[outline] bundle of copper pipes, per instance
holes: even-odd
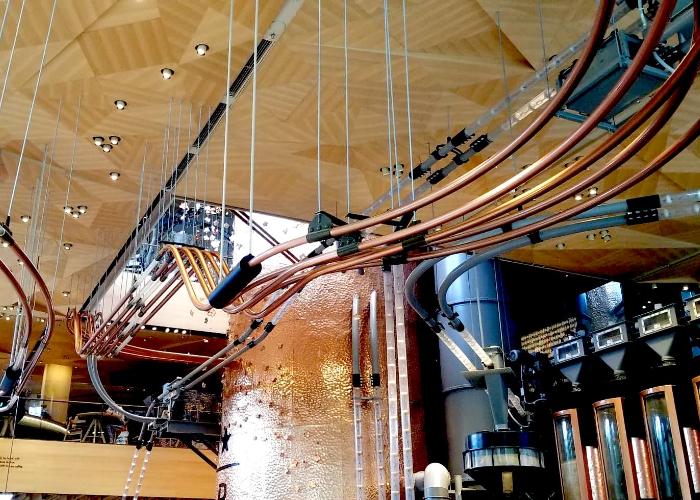
[[[128,345],[129,343],[175,294],[184,285],[195,307],[205,311],[209,309],[206,298],[215,287],[220,273],[227,274],[229,270],[225,262],[220,261],[218,253],[191,247],[178,246],[169,244],[162,248],[150,269],[142,275],[141,280],[134,283],[105,318],[101,312],[94,313],[69,310],[67,323],[69,331],[74,337],[76,352],[83,357],[92,354],[103,357],[119,354],[134,358],[199,363],[209,358],[202,356],[150,349]],[[197,294],[203,292],[204,298]]]
[[[33,306],[36,301],[31,292],[24,290],[20,282],[14,275],[8,265],[0,259],[0,270],[15,291],[21,308],[22,318],[20,324],[22,329],[15,333],[13,344],[17,349],[12,354],[9,365],[6,369],[0,388],[1,395],[8,398],[8,402],[0,406],[0,411],[11,408],[28,381],[30,376],[52,335],[55,323],[55,317],[51,295],[45,282],[32,261],[18,245],[9,229],[5,225],[0,225],[0,241],[11,250],[35,285],[29,289],[38,289],[46,306],[47,318],[43,331],[30,352],[28,347],[33,325]]]

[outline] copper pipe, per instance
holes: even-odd
[[[29,338],[32,327],[32,311],[29,305],[29,303],[20,283],[13,274],[8,266],[0,259],[0,270],[6,277],[15,291],[22,306],[22,309],[25,314],[25,323],[23,329],[23,337]],[[19,320],[19,316],[15,316],[15,321]]]
[[[588,155],[575,162],[566,169],[554,175],[526,192],[478,217],[468,220],[426,238],[427,243],[439,240],[442,244],[503,226],[540,212],[572,196],[601,179],[630,158],[645,146],[648,140],[656,134],[670,118],[689,88],[689,84],[684,84],[682,80],[695,73],[700,52],[700,45],[694,44],[689,52],[676,70],[640,111],[627,121],[618,131],[597,147]],[[540,194],[561,184],[586,169],[618,145],[655,112],[665,102],[666,111],[661,114],[666,119],[657,119],[629,145],[624,148],[625,156],[618,159],[614,167],[610,162],[601,170],[555,196],[519,211],[514,215],[500,219],[492,219],[536,198]],[[676,86],[680,83],[685,90],[679,96]],[[478,226],[478,230],[461,234],[459,232]],[[673,101],[677,103],[675,107],[669,105]],[[672,101],[666,102],[670,95]]]
[[[483,232],[508,225],[540,212],[570,198],[596,182],[602,179],[624,164],[648,144],[648,143],[667,123],[681,104],[692,84],[692,80],[681,81],[681,86],[671,95],[670,100],[666,101],[658,117],[643,131],[608,163],[591,175],[547,199],[541,201],[514,214],[491,221],[475,230],[460,232],[460,228],[472,225],[486,219],[485,216],[459,224],[437,234],[431,235],[426,238],[427,243],[446,243],[454,241]],[[660,103],[667,98],[660,93],[661,97],[656,102]],[[696,50],[695,54],[700,54],[700,50]],[[696,48],[700,49],[698,44]]]
[[[632,437],[631,444],[636,474],[636,482],[638,487],[640,499],[645,500],[654,499],[658,497],[654,478],[652,474],[652,468],[650,460],[648,447],[646,442],[643,438]]]
[[[591,500],[607,500],[607,493],[600,456],[598,448],[591,446],[586,446],[586,452],[588,472],[591,494]]]
[[[188,248],[177,248],[173,250],[178,252],[182,251],[190,263],[191,267],[194,271],[196,276],[206,297],[210,294],[213,289],[208,282],[205,277],[200,267],[199,261],[196,258]]]
[[[146,348],[128,345],[120,352],[120,356],[131,358],[159,361],[172,361],[193,364],[200,364],[210,358],[208,356],[196,355],[176,352],[172,352]]]
[[[116,307],[113,308],[107,320],[104,320],[102,324],[85,343],[83,346],[83,349],[87,349],[91,345],[97,340],[97,337],[104,328],[108,326],[109,323],[117,312],[126,302],[132,298],[133,294],[133,286],[129,293],[128,293],[118,302]]]
[[[684,427],[683,429],[686,451],[688,458],[691,480],[694,493],[700,493],[700,436],[697,430],[692,428]]]
[[[403,215],[435,202],[456,191],[490,171],[513,154],[540,131],[566,101],[577,86],[590,65],[605,34],[615,3],[611,0],[602,0],[599,5],[590,37],[571,73],[559,91],[535,119],[520,135],[504,148],[487,160],[442,188],[400,207],[373,217],[331,229],[330,235],[334,238],[372,227]],[[439,217],[391,234],[396,235],[394,241],[401,240],[423,232],[444,222]],[[664,24],[676,0],[665,0],[660,8],[646,41],[652,36],[658,35],[654,48],[663,31],[658,28],[658,24]],[[267,251],[250,261],[250,265],[257,265],[272,256],[305,243],[307,238],[298,238]],[[645,60],[650,56],[650,51],[645,50],[646,54]],[[383,244],[389,242],[384,240],[376,244]],[[640,53],[646,48],[642,47]],[[671,4],[670,9],[666,4]],[[663,23],[658,21],[664,19]]]

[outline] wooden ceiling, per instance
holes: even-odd
[[[126,239],[136,221],[226,89],[227,0],[59,0],[21,171],[12,227],[18,241],[24,242],[27,226],[18,220],[20,214],[30,214],[41,161],[46,148],[51,168],[40,270],[55,293],[58,309],[81,303]],[[536,0],[407,0],[407,27],[413,155],[409,162],[401,1],[390,0],[390,34],[399,161],[414,164],[425,157],[429,149],[484,112],[543,64],[543,47],[548,58],[575,41],[590,28],[595,1],[542,0],[542,31]],[[308,0],[259,69],[256,107],[255,210],[308,220],[316,210],[317,2]],[[383,3],[376,0],[347,0],[348,17],[351,210],[360,211],[389,187],[378,169],[388,163]],[[554,242],[511,254],[515,259],[608,276],[635,275],[698,252],[700,221],[688,220],[613,230],[610,243],[578,237],[566,238],[566,250],[554,251]],[[322,208],[342,216],[346,212],[345,156],[343,1],[323,2],[321,40],[321,176]],[[27,0],[0,118],[0,210],[5,210],[22,143],[52,1]],[[232,107],[226,192],[228,203],[247,208],[252,102],[250,84]],[[486,180],[422,212],[423,220],[457,205],[505,179],[570,134],[576,124],[557,119],[532,142]],[[224,126],[219,127],[178,188],[179,194],[217,202],[221,200]],[[665,169],[633,190],[632,195],[700,188],[699,147],[697,143]],[[697,115],[700,93],[697,85],[669,126],[632,161],[601,185],[600,189],[630,174],[679,136]],[[253,50],[253,1],[236,2],[232,71],[235,75]],[[5,73],[22,0],[12,0],[0,47],[0,75]],[[282,0],[261,1],[260,32],[264,32],[283,4]],[[697,268],[685,261],[679,269],[669,268],[654,278],[697,279]],[[108,155],[95,146],[90,137],[116,135],[123,139]],[[63,205],[88,205],[88,212],[78,220],[64,219]],[[16,302],[8,287],[0,282],[0,304]],[[201,41],[212,47],[205,57],[197,57],[193,47]],[[172,80],[162,80],[159,70],[165,66],[176,70]],[[128,101],[126,109],[118,112],[113,103],[116,98]],[[486,156],[480,154],[460,170],[467,170]],[[74,244],[69,252],[60,249],[60,239]],[[116,183],[107,174],[116,170],[122,174]],[[169,124],[169,142],[163,139]]]

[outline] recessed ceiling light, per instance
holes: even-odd
[[[170,332],[170,328],[165,328],[165,332],[168,333]]]
[[[122,110],[127,106],[127,102],[123,100],[119,99],[120,100],[115,100],[114,103],[116,107],[118,110]]]
[[[683,285],[683,291],[687,291],[689,290],[689,286],[687,285]]]
[[[597,195],[598,193],[598,188],[596,187],[591,187],[588,192],[588,195],[592,197]]]
[[[69,214],[73,212],[73,207],[71,206],[65,206],[64,205],[63,210],[66,214]]]
[[[158,328],[154,326],[150,329],[154,331]]]
[[[87,211],[88,207],[84,205],[79,205],[78,207],[77,205],[77,209],[81,214],[85,214]]]
[[[116,145],[121,141],[121,137],[113,135],[109,137],[109,140],[112,145]]]
[[[63,291],[62,294],[64,297],[68,297],[70,295],[70,291]]]
[[[586,237],[587,240],[591,241],[595,240],[596,236],[595,232],[591,232],[587,234]]]
[[[109,153],[113,148],[114,147],[110,144],[106,143],[101,146],[103,151],[106,153]]]
[[[183,329],[181,333],[184,334],[188,333],[187,332],[187,330]]]
[[[11,319],[11,318],[9,315],[4,318],[8,321],[12,320]]]
[[[5,248],[9,247],[9,242],[5,241],[1,241],[3,242],[1,244],[3,248]]]
[[[612,236],[610,234],[606,234],[602,236],[603,241],[607,243],[608,242],[612,239]]]
[[[75,211],[71,213],[72,218],[77,219],[80,217],[80,213],[76,211]]]
[[[583,197],[582,196],[581,194],[576,194],[574,198],[576,202],[577,201],[581,201]]]
[[[564,242],[560,242],[555,245],[555,248],[559,250],[563,250],[566,246]]]
[[[95,136],[92,138],[95,145],[97,146],[101,146],[104,142],[104,137],[100,136]]]
[[[67,242],[63,244],[63,248],[66,250],[70,250],[73,246],[73,244]]]
[[[163,79],[168,80],[172,78],[175,72],[170,68],[165,67],[167,68],[162,68],[160,72],[163,78]]]
[[[113,171],[109,173],[109,178],[110,176],[111,180],[116,181],[119,179],[120,175],[120,173],[115,171]]]
[[[200,56],[204,56],[207,52],[209,50],[209,46],[204,43],[200,43],[195,46],[196,53]]]
[[[203,342],[205,343],[208,343],[209,341],[209,340],[205,338],[204,340],[203,338]]]
[[[21,215],[20,218],[21,221],[25,223],[27,223],[31,220],[31,216],[27,215]]]
[[[144,326],[143,324],[140,329],[143,330],[146,328],[145,324]]]

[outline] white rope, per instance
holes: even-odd
[[[393,162],[390,166],[390,175],[394,175],[391,170],[393,166],[396,177],[396,185],[397,205],[401,206],[401,197],[400,188],[401,184],[398,152],[396,132],[396,125],[394,99],[393,74],[393,70],[390,35],[389,12],[388,0],[385,0],[384,5],[385,39],[385,45],[387,69],[388,93],[390,117],[390,127],[393,144]]]
[[[82,98],[82,91],[78,98],[74,131],[74,135],[72,149],[67,188],[64,202],[64,206],[67,206],[69,199],[72,182],[72,177],[75,163],[79,124],[80,118]],[[60,258],[60,254],[63,243],[64,230],[67,213],[64,209],[63,212],[60,234],[58,240],[55,267],[51,292],[51,296],[54,297]]]
[[[56,8],[57,0],[53,0],[51,13],[49,19],[46,36],[43,48],[33,95],[28,115],[27,123],[21,148],[17,169],[14,180],[7,212],[7,222],[9,223],[19,177],[31,123],[42,74],[49,40],[50,36]]]
[[[408,51],[407,18],[406,0],[402,0],[403,33],[404,49],[404,64],[405,72],[406,94],[407,126],[409,158],[408,164],[410,179],[412,201],[415,200],[415,191],[414,178],[410,173],[413,167],[412,130],[412,119],[410,95],[410,81],[409,74]],[[416,220],[416,214],[414,213],[414,220]]]
[[[393,172],[395,161],[392,152],[392,138],[391,115],[391,97],[389,67],[390,67],[388,41],[388,20],[387,16],[388,8],[388,4],[387,0],[384,0],[384,19],[385,51],[385,69],[386,85],[387,107],[387,143],[388,165],[388,173],[391,197],[391,201],[390,208],[394,209],[394,199]]]
[[[545,74],[547,92],[547,96],[551,95],[549,78],[549,74],[546,53],[546,47],[544,35],[543,14],[542,9],[541,0],[537,0],[537,5],[540,31],[541,39],[542,57]]]
[[[348,25],[347,0],[344,0],[344,78],[345,100],[345,132],[346,154],[346,205],[347,213],[351,213],[351,199],[350,176],[350,143],[349,120],[349,97],[348,74],[349,70],[348,57]]]
[[[320,213],[322,204],[321,199],[321,153],[320,149],[321,141],[321,56],[321,40],[322,18],[322,0],[318,0],[318,28],[317,51],[317,209]]]
[[[223,229],[226,203],[226,189],[227,179],[228,157],[229,123],[229,113],[231,97],[230,95],[231,77],[232,36],[233,32],[234,0],[229,0],[228,42],[227,63],[226,90],[224,120],[224,140],[222,186],[221,215],[221,229]],[[219,249],[220,254],[219,263],[219,276],[223,278],[223,262],[224,258],[223,251],[223,235],[221,235]]]
[[[257,77],[258,55],[258,30],[259,8],[259,0],[255,0],[254,31],[254,36],[252,84],[251,134],[250,151],[250,165],[249,208],[249,254],[253,253],[253,226],[254,204],[255,157],[256,131],[256,115],[257,93]],[[224,214],[222,210],[221,243],[223,249],[224,235],[223,218]]]
[[[11,3],[11,0],[7,0],[6,5],[3,16],[2,22],[0,26],[0,38],[3,36],[7,18]]]
[[[17,41],[21,25],[26,0],[22,0],[14,37],[9,56],[3,84],[1,93],[0,94],[0,110],[4,102],[4,98],[9,77]]]

